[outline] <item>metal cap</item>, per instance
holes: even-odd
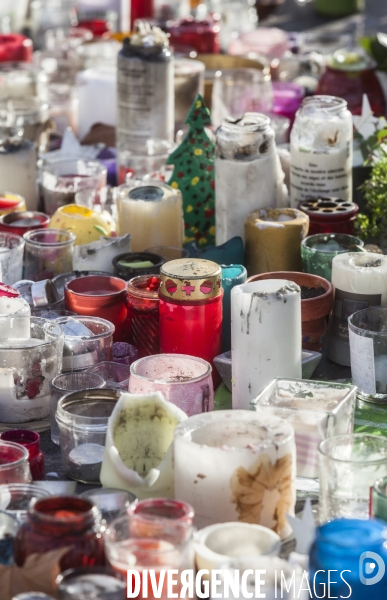
[[[215,297],[222,294],[222,274],[221,267],[215,262],[203,259],[191,258],[170,261],[161,266],[160,273],[161,282],[159,293],[165,297],[183,301],[203,300]]]

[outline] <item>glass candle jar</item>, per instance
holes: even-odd
[[[335,197],[342,198],[348,201],[352,201],[352,162],[353,130],[352,117],[345,100],[334,96],[312,96],[304,99],[298,112],[290,135],[291,151],[291,175],[290,180],[291,206],[296,208],[300,201],[312,198],[327,197]]]
[[[22,279],[23,261],[23,256],[25,243],[22,237],[13,233],[0,232],[0,251],[1,281],[7,285],[11,285]]]
[[[79,316],[72,312],[69,316],[58,317],[57,322],[64,330],[64,342],[62,366],[62,372],[75,371],[79,371],[97,364],[104,361],[110,361],[112,357],[112,352],[114,325],[109,321],[95,317]]]
[[[198,54],[216,54],[220,52],[219,24],[210,17],[203,19],[196,19],[190,16],[178,20],[168,21],[167,26],[167,30],[170,35],[169,41],[172,46],[184,46],[195,49]]]
[[[50,410],[50,381],[61,372],[63,345],[63,333],[61,327],[54,322],[37,317],[19,316],[0,317],[0,330],[3,336],[0,340],[0,422],[11,424],[33,422],[48,418]]]
[[[338,197],[317,197],[299,201],[298,207],[301,211],[307,214],[309,218],[309,235],[321,233],[337,233],[353,235],[355,222],[359,209],[357,205],[350,200]]]
[[[334,598],[343,598],[347,596],[354,600],[364,600],[367,589],[371,590],[373,600],[383,600],[387,593],[387,579],[381,574],[387,560],[386,540],[387,532],[385,523],[373,519],[365,520],[351,518],[334,520],[317,528],[315,540],[310,552],[309,563],[309,574],[310,586],[314,585],[315,597],[327,598],[327,594]],[[373,586],[368,589],[367,585]]]
[[[113,341],[125,341],[127,337],[126,325],[127,315],[127,286],[126,282],[119,278],[108,276],[97,276],[91,275],[73,280],[65,284],[65,305],[66,309],[71,310],[80,315],[94,316],[108,320],[114,325],[115,329],[113,336]]]
[[[124,577],[119,577],[112,569],[101,567],[88,567],[68,570],[58,576],[56,580],[56,584],[59,595],[59,600],[125,600],[126,592],[126,583]]]
[[[265,207],[274,207],[281,204],[282,184],[281,179],[283,175],[279,166],[278,158],[274,140],[275,136],[269,117],[258,113],[247,113],[237,120],[232,117],[225,119],[216,132],[215,189],[216,245],[224,243],[234,236],[239,236],[244,240],[244,225],[247,217],[254,210]],[[235,202],[235,198],[243,198],[244,202]]]
[[[4,114],[10,120],[23,129],[23,138],[34,143],[40,152],[46,152],[48,145],[50,132],[52,128],[52,124],[49,120],[49,106],[46,100],[33,96],[29,97],[17,98],[4,100],[0,102],[0,112]]]
[[[131,515],[139,516],[145,519],[149,518],[150,519],[169,519],[175,521],[180,521],[192,525],[194,516],[194,510],[192,506],[186,502],[179,500],[163,498],[154,498],[137,501],[137,502],[132,504],[128,510],[128,514]]]
[[[31,474],[29,466],[29,454],[27,449],[19,444],[12,442],[4,441],[0,441],[0,485],[12,483],[29,483],[31,480]]]
[[[351,518],[366,519],[369,514],[370,490],[377,479],[387,476],[387,439],[378,436],[365,434],[350,434],[336,436],[323,440],[319,447],[319,470],[320,488],[319,517],[321,523],[337,518]]]
[[[207,361],[191,356],[179,354],[160,354],[140,359],[130,366],[129,392],[136,394],[148,394],[159,390],[166,399],[180,408],[189,416],[213,410],[214,406],[214,393],[211,374],[212,370],[211,366]]]
[[[70,392],[104,388],[105,380],[100,375],[93,373],[93,374],[82,372],[71,372],[69,373],[63,373],[57,376],[52,380],[50,385],[51,395],[50,409],[51,425],[51,439],[55,444],[59,444],[59,431],[56,419],[56,412],[58,403],[61,397],[62,397]]]
[[[160,277],[156,275],[153,276],[142,276],[136,277],[130,280],[127,285],[128,329],[128,339],[131,344],[138,348],[138,354],[139,358],[160,353],[159,324],[159,301],[158,292],[160,285]]]
[[[174,63],[174,80],[175,102],[175,130],[176,132],[184,128],[187,116],[196,98],[197,94],[204,96],[204,90],[205,64],[199,60],[194,60],[191,58],[175,58]]]
[[[34,66],[27,62],[12,61],[0,63],[0,75],[1,81],[0,100],[12,98],[23,98],[33,96],[43,98],[47,91],[47,78],[46,74],[39,70]]]
[[[121,364],[120,363],[104,361],[97,364],[87,369],[87,372],[91,374],[98,374],[103,377],[105,384],[105,388],[110,389],[114,389],[127,391],[129,383],[130,369],[129,365]]]
[[[0,35],[0,62],[10,62],[15,61],[28,62],[32,62],[33,45],[31,40],[25,36],[13,33],[5,33]]]
[[[23,234],[26,245],[24,264],[24,278],[36,281],[40,281],[44,279],[51,279],[56,275],[72,271],[72,265],[73,249],[75,238],[73,233],[61,230],[48,228],[46,229],[39,229]]]
[[[44,165],[41,175],[41,182],[44,206],[47,214],[51,216],[60,207],[75,202],[75,193],[82,189],[92,189],[96,190],[98,203],[100,203],[100,198],[106,186],[107,172],[106,168],[98,161],[87,161],[79,159],[63,160]]]
[[[29,463],[31,474],[33,480],[43,480],[45,476],[45,464],[44,455],[40,448],[40,434],[30,430],[17,429],[3,432],[0,435],[0,439],[17,443],[23,446],[28,450],[29,456]]]
[[[301,241],[301,253],[303,268],[304,272],[317,275],[323,277],[329,281],[332,279],[332,264],[333,258],[339,254],[353,250],[355,246],[364,247],[364,242],[356,237],[345,234],[335,233],[329,234],[320,234],[310,235]]]
[[[0,504],[2,508],[19,520],[19,522],[25,521],[27,516],[27,512],[32,503],[42,498],[48,497],[51,495],[49,491],[42,486],[26,483],[11,483],[0,485]]]
[[[28,210],[37,210],[38,201],[37,184],[37,151],[35,145],[31,142],[22,138],[14,139],[10,142],[4,138],[0,140],[0,179],[2,189],[10,189],[14,193],[19,195],[25,199]],[[0,70],[0,79],[1,77],[1,68]]]
[[[223,291],[221,281],[221,268],[216,263],[202,259],[181,259],[165,263],[160,269],[161,281],[159,293],[160,327],[160,353],[185,354],[201,358],[213,365],[213,358],[221,353],[222,329],[222,309]],[[219,382],[218,374],[213,372],[214,383]]]
[[[25,200],[22,196],[8,192],[0,192],[0,216],[10,213],[17,212],[21,212],[26,210],[26,205]]]
[[[156,139],[149,139],[149,140],[131,143],[130,148],[125,147],[118,148],[117,153],[117,176],[119,184],[125,184],[127,176],[136,179],[142,179],[143,177],[151,175],[156,177],[158,173],[162,172],[168,157],[173,148],[172,144],[166,140]]]
[[[13,562],[13,545],[14,537],[19,527],[19,523],[16,518],[4,511],[0,511],[0,565],[5,566],[10,566]]]
[[[374,484],[372,488],[371,495],[370,516],[376,518],[387,521],[387,477],[377,480]]]
[[[61,571],[72,568],[83,566],[104,565],[104,555],[100,530],[100,515],[98,509],[88,500],[72,496],[55,496],[39,500],[29,509],[26,522],[21,526],[16,536],[14,546],[14,557],[16,565],[23,566],[28,557],[32,554],[42,554],[63,548],[69,548],[59,563]]]
[[[120,395],[118,390],[83,390],[67,394],[59,400],[56,413],[56,419],[58,424],[62,461],[67,475],[71,478],[84,483],[100,483],[99,478],[105,446],[105,442],[108,420]]]
[[[95,488],[83,492],[80,496],[89,499],[100,511],[103,519],[108,523],[109,523],[120,516],[126,514],[131,505],[136,502],[136,496],[129,491],[103,487],[105,488]]]
[[[23,212],[11,212],[0,216],[0,231],[7,233],[12,233],[21,236],[30,231],[38,229],[46,228],[49,226],[50,218],[43,213],[30,211],[26,212],[22,211]]]

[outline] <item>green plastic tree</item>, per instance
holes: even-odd
[[[172,187],[181,191],[183,200],[185,235],[184,243],[195,241],[199,247],[215,244],[215,181],[214,177],[215,147],[205,132],[205,126],[211,125],[210,113],[204,102],[203,98],[198,93],[185,121],[189,126],[189,130],[182,142],[174,152],[168,157],[167,163],[175,166],[169,183]]]

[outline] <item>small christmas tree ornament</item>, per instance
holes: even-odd
[[[174,152],[170,154],[166,164],[174,164],[174,170],[169,183],[170,187],[181,190],[183,198],[185,236],[184,243],[195,241],[200,248],[210,245],[215,243],[215,181],[214,176],[215,148],[214,144],[206,134],[205,127],[211,125],[210,113],[204,102],[203,98],[198,93],[185,122],[190,128],[183,141]]]

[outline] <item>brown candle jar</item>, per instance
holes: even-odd
[[[159,299],[158,292],[160,285],[160,277],[157,275],[143,275],[135,277],[128,282],[127,287],[128,324],[129,342],[138,348],[140,358],[160,353],[159,330]]]
[[[97,508],[88,500],[74,496],[54,496],[39,500],[29,509],[26,522],[22,524],[14,540],[14,561],[19,566],[23,566],[29,555],[36,554],[42,554],[63,548],[69,548],[60,561],[59,565],[61,571],[72,568],[84,566],[101,566],[105,563],[103,546],[100,528],[100,514]]]

